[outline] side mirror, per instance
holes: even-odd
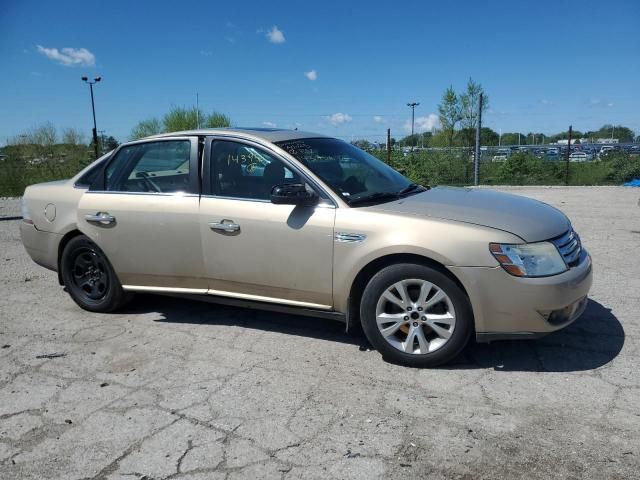
[[[307,190],[306,186],[303,184],[281,184],[273,187],[271,193],[270,199],[273,204],[282,204],[304,206],[311,206],[316,205],[319,201],[319,197],[315,192]]]

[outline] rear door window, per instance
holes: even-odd
[[[129,145],[120,149],[113,160],[108,166],[105,173],[105,186],[107,191],[154,193],[165,193],[188,192],[190,185],[190,168],[191,142],[187,140],[173,140]]]

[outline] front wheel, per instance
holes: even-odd
[[[71,239],[65,247],[62,253],[60,265],[63,282],[72,299],[83,309],[95,312],[107,313],[119,309],[129,301],[131,294],[125,293],[111,265],[105,255],[99,247],[87,237],[82,234]]]
[[[385,268],[372,277],[365,289],[360,306],[361,319],[364,331],[369,341],[385,358],[397,363],[417,367],[431,367],[450,361],[458,355],[468,342],[473,330],[473,316],[469,300],[464,291],[450,278],[438,270],[420,264],[396,264]]]

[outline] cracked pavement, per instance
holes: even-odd
[[[167,297],[141,295],[123,313],[103,315],[81,311],[57,283],[56,274],[36,266],[22,249],[17,221],[0,221],[0,479],[114,479],[375,478],[633,478],[640,467],[640,314],[640,228],[639,189],[617,187],[521,188],[508,190],[552,203],[569,215],[594,259],[594,283],[588,308],[582,318],[568,328],[540,340],[470,345],[453,364],[433,370],[412,369],[387,363],[357,334],[345,334],[343,325],[326,320],[241,309]],[[20,215],[18,201],[0,199],[0,216]]]

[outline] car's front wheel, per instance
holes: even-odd
[[[363,329],[369,341],[386,359],[409,366],[422,367],[431,367],[450,361],[461,352],[469,340],[473,329],[473,316],[469,300],[464,291],[448,276],[438,270],[419,264],[396,264],[384,268],[371,278],[363,294],[360,308],[360,312]]]
[[[86,236],[79,235],[69,240],[62,253],[60,265],[63,282],[72,299],[82,308],[90,311],[105,313],[119,309],[127,303],[131,296],[124,291],[110,263],[100,248]]]

